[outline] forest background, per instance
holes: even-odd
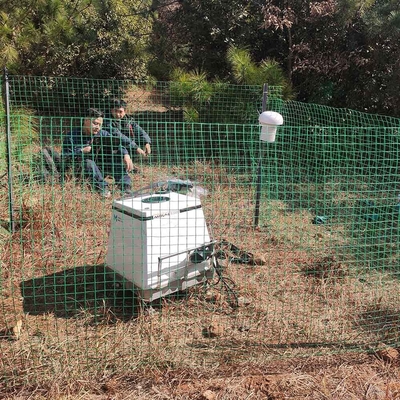
[[[7,67],[11,74],[85,77],[145,80],[174,80],[201,79],[213,82],[221,81],[244,84],[271,84],[284,86],[285,98],[400,117],[400,73],[400,3],[396,0],[330,0],[322,1],[290,0],[9,0],[0,0],[0,64]]]

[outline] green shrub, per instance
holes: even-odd
[[[31,146],[35,144],[39,144],[39,134],[37,126],[37,121],[33,111],[27,108],[18,108],[12,110],[10,117],[11,145],[11,158],[13,163],[21,164],[21,163],[25,164],[31,153]],[[0,165],[1,171],[6,171],[6,166],[7,134],[6,117],[4,111],[0,109],[1,118],[0,119]]]
[[[234,81],[239,84],[256,85],[262,85],[266,83],[271,86],[278,86],[282,88],[282,93],[285,100],[293,99],[293,91],[290,83],[283,70],[280,66],[277,61],[270,59],[266,59],[257,64],[252,61],[249,50],[232,46],[229,49],[227,53],[227,58],[231,68]]]
[[[258,116],[262,100],[262,85],[237,85],[219,81],[209,82],[206,75],[198,71],[191,72],[187,72],[177,69],[172,76],[173,80],[170,84],[170,98],[171,106],[182,108],[184,112],[184,121],[189,122],[212,123],[243,124],[248,123],[257,123]]]

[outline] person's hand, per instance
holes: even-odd
[[[124,156],[124,162],[126,166],[126,170],[127,172],[131,172],[133,169],[134,168],[132,160],[128,153],[125,155]]]
[[[144,152],[141,148],[138,147],[136,151],[137,151],[138,154],[142,156],[146,156],[145,150]]]
[[[146,155],[150,155],[151,153],[151,148],[150,143],[146,143],[145,148],[145,153]]]
[[[83,153],[87,153],[91,152],[91,146],[87,146],[83,148],[82,147],[82,151]]]

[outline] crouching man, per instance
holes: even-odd
[[[107,176],[112,176],[117,184],[125,194],[130,193],[131,189],[131,179],[129,175],[133,168],[133,164],[128,151],[122,145],[116,146],[114,151],[100,147],[103,143],[107,142],[106,137],[112,136],[108,131],[102,130],[103,118],[103,113],[96,109],[92,108],[87,111],[87,114],[80,129],[70,131],[66,136],[63,142],[62,151],[64,162],[67,166],[71,166],[74,171],[82,172],[84,178],[89,181],[94,190],[98,191],[102,196],[107,198],[111,196],[108,184],[104,179]]]
[[[105,128],[114,135],[123,137],[124,140],[130,140],[129,147],[124,143],[128,150],[135,150],[137,154],[145,157],[151,155],[151,138],[144,129],[135,122],[131,116],[126,113],[127,103],[121,99],[115,99],[110,101],[109,109],[106,113]]]

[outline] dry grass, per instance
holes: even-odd
[[[198,162],[184,167],[141,166],[134,179],[136,189],[169,176],[198,181],[210,191],[202,201],[210,231],[214,239],[224,239],[253,254],[257,262],[253,265],[224,262],[224,273],[235,282],[240,307],[233,310],[221,285],[193,288],[186,293],[164,298],[154,310],[146,309],[131,293],[122,291],[108,274],[104,266],[109,225],[111,200],[102,200],[81,184],[71,180],[63,186],[34,184],[18,188],[16,205],[19,229],[10,237],[2,231],[1,269],[0,364],[0,397],[20,399],[305,399],[400,399],[400,364],[395,352],[392,358],[375,357],[374,349],[399,343],[399,282],[390,272],[371,272],[362,276],[340,255],[334,252],[346,243],[341,227],[334,231],[311,223],[312,215],[307,211],[289,212],[283,202],[273,201],[263,206],[262,215],[266,215],[259,229],[253,229],[254,195],[252,185],[245,184],[220,166]],[[7,195],[1,194],[0,218],[7,217]]]

